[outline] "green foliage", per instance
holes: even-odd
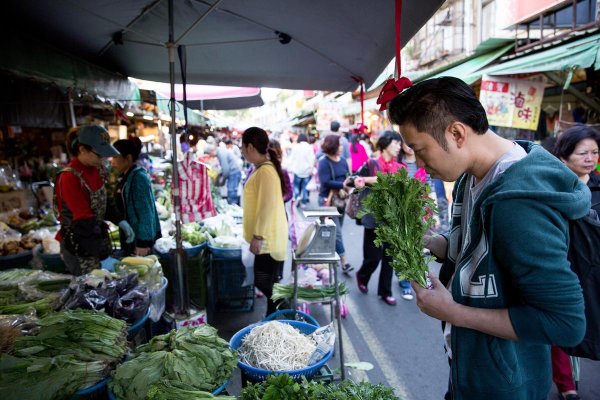
[[[31,398],[32,399],[51,400],[68,398],[77,390],[90,387],[106,377],[115,364],[123,357],[127,350],[126,331],[126,323],[111,317],[102,312],[86,310],[70,310],[51,314],[39,321],[40,331],[34,336],[21,336],[15,341],[13,355],[4,354],[0,355],[0,398],[4,400]]]
[[[152,338],[150,342],[137,348],[133,358],[118,366],[112,375],[114,380],[109,384],[118,399],[139,400],[146,399],[149,390],[152,386],[164,381],[177,382],[177,387],[185,391],[199,391],[210,392],[217,388],[231,377],[231,372],[237,365],[237,354],[229,348],[229,343],[218,337],[216,329],[207,325],[203,325],[199,327],[186,327]]]
[[[336,297],[336,287],[330,286],[317,288],[299,287],[297,289],[297,298],[302,300],[311,301],[327,301]],[[292,298],[294,289],[293,285],[288,285],[275,283],[273,289],[273,293],[271,297],[273,301],[283,300]],[[349,293],[349,290],[343,281],[338,285],[339,295],[345,295]]]
[[[393,389],[380,384],[374,384],[366,382],[356,383],[350,380],[343,381],[339,384],[327,384],[315,382],[308,382],[305,378],[300,382],[296,382],[287,374],[269,376],[265,382],[250,384],[243,389],[241,399],[244,400],[400,400],[394,394]]]
[[[99,360],[113,362],[123,357],[127,351],[126,322],[111,317],[102,312],[87,310],[65,310],[47,316],[39,321],[40,331],[36,336],[21,336],[16,340],[13,351],[15,355],[23,357],[31,356],[44,357],[50,357],[67,354],[73,354],[78,360],[87,361],[95,361]]]
[[[212,399],[235,400],[235,397],[229,396],[214,396],[209,392],[199,390],[184,388],[179,382],[166,380],[163,380],[153,385],[148,389],[147,400],[191,400]]]
[[[377,181],[371,188],[371,192],[361,203],[362,208],[359,218],[367,214],[372,214],[379,224],[375,230],[377,238],[374,243],[379,247],[385,243],[389,246],[386,252],[393,259],[392,266],[401,279],[414,280],[424,287],[426,286],[426,275],[429,259],[423,257],[423,238],[428,228],[434,225],[432,213],[436,209],[434,200],[428,196],[430,190],[428,186],[422,182],[409,176],[406,169],[400,169],[396,174],[377,173]]]
[[[106,377],[110,365],[104,361],[91,361],[87,362],[78,360],[76,356],[71,354],[60,355],[53,357],[16,357],[3,353],[0,357],[0,397],[4,400],[20,400],[24,399],[55,400],[68,398],[78,390],[90,387]]]

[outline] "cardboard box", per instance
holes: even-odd
[[[181,320],[175,320],[176,329],[186,326],[199,326],[207,323],[207,315],[206,310],[198,310],[190,309],[190,315],[188,318]]]

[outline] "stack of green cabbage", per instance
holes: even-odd
[[[226,341],[218,337],[216,329],[207,325],[196,327],[185,327],[178,330],[174,330],[167,334],[155,337],[148,343],[139,347],[132,359],[118,366],[112,375],[114,379],[108,384],[118,399],[137,400],[142,400],[155,391],[149,392],[152,387],[157,385],[161,387],[170,386],[186,391],[201,392],[212,392],[228,380],[237,364],[237,354],[230,349]]]
[[[108,376],[109,372],[124,356],[127,350],[126,333],[126,323],[108,316],[104,313],[86,310],[72,310],[52,314],[39,321],[40,329],[36,336],[22,336],[16,339],[11,355],[5,354],[0,355],[0,398],[6,400],[30,398],[44,400],[60,399],[71,396],[78,390],[92,386]]]

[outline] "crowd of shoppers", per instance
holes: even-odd
[[[439,276],[431,275],[432,288],[424,289],[414,282],[400,281],[401,295],[406,301],[415,298],[422,312],[442,322],[442,338],[451,365],[446,399],[545,399],[553,381],[562,400],[580,400],[569,356],[564,350],[580,343],[589,325],[597,326],[597,321],[585,311],[580,282],[569,266],[568,251],[570,221],[586,216],[590,208],[600,214],[600,176],[595,171],[599,157],[600,133],[592,128],[578,125],[560,134],[553,147],[553,156],[533,142],[513,142],[499,136],[489,129],[485,111],[468,85],[453,77],[426,80],[399,94],[389,105],[390,118],[400,129],[379,134],[376,149],[371,149],[360,131],[349,135],[349,139],[339,132],[340,124],[335,120],[319,140],[301,133],[283,150],[280,141],[259,127],[248,128],[241,136],[241,149],[229,140],[219,142],[210,136],[198,151],[199,136],[186,134],[184,156],[179,166],[183,218],[197,221],[214,214],[213,206],[199,214],[195,186],[200,172],[208,180],[207,168],[216,168],[226,187],[227,203],[243,205],[243,237],[249,244],[254,257],[254,284],[267,300],[266,316],[282,305],[271,300],[274,284],[282,279],[293,215],[286,213],[286,204],[301,208],[311,204],[309,182],[317,182],[316,205],[334,206],[332,198],[354,187],[367,197],[370,185],[377,183],[377,173],[393,174],[404,167],[412,177],[429,185],[438,203],[438,226],[425,237],[425,247],[443,263]],[[66,144],[72,159],[56,178],[55,195],[61,228],[57,236],[61,243],[61,255],[70,272],[78,276],[99,267],[112,251],[105,219],[119,226],[122,255],[148,255],[161,233],[152,187],[146,168],[141,164],[142,142],[136,137],[110,143],[108,132],[100,126],[85,126],[69,131]],[[375,229],[380,222],[366,214],[359,220],[363,228],[363,260],[355,276],[359,291],[367,295],[371,278],[381,263],[376,294],[388,305],[397,305],[392,292],[393,271],[386,244],[375,246]],[[342,228],[346,213],[344,207],[338,206],[339,217],[333,218],[336,226],[335,246],[343,273],[354,270],[347,257]],[[104,160],[109,159],[119,178],[112,199],[106,196]],[[454,182],[452,215],[448,216],[448,199],[443,182]],[[201,154],[213,159],[207,165]],[[251,168],[242,168],[245,160]]]

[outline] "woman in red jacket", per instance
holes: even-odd
[[[100,268],[100,261],[108,257],[111,249],[107,226],[104,221],[104,217],[106,209],[106,191],[101,171],[103,158],[119,155],[118,151],[111,145],[108,133],[102,126],[85,126],[71,130],[67,136],[66,146],[72,158],[68,165],[60,171],[56,178],[55,187],[55,206],[62,226],[56,237],[61,243],[61,256],[69,271],[76,276],[87,273],[93,269]],[[124,231],[126,222],[122,221],[119,225]],[[129,232],[133,232],[129,226]]]

